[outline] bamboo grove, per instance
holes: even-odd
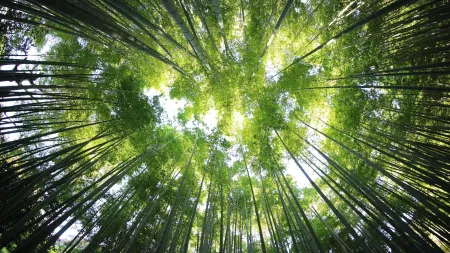
[[[450,2],[443,0],[223,0],[5,0],[0,3],[1,26],[0,87],[0,248],[2,252],[392,252],[449,252],[450,245]],[[171,119],[169,105],[175,101],[183,104]],[[216,112],[215,125],[206,119],[212,111]]]

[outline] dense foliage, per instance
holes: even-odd
[[[353,252],[448,252],[450,248],[450,29],[450,3],[445,0],[225,0],[5,0],[0,3],[0,249],[4,252]]]

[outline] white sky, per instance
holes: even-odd
[[[161,95],[160,100],[161,107],[163,108],[165,115],[166,113],[167,119],[171,122],[176,122],[178,113],[186,106],[187,102],[186,100],[171,99],[168,95],[169,93],[169,89],[165,87],[163,91],[159,91],[153,88],[148,89],[144,89],[144,94],[148,97],[150,98],[154,96]],[[166,122],[164,123],[168,123],[170,122]]]
[[[189,103],[184,99],[179,100],[170,98],[169,94],[171,89],[165,86],[162,91],[157,90],[153,88],[143,90],[145,95],[150,98],[154,96],[160,95],[160,104],[164,111],[164,113],[167,118],[162,120],[164,124],[170,124],[179,123],[177,116],[186,106]],[[200,124],[197,126],[207,134],[212,134],[213,129],[217,127],[218,119],[218,111],[214,108],[210,108],[206,113],[200,116],[200,120],[204,125]],[[190,120],[186,123],[186,127],[191,129],[196,127],[194,120]]]

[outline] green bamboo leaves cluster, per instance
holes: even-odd
[[[391,252],[446,252],[450,250],[450,99],[450,31],[450,4],[443,0],[342,1],[338,0],[211,1],[201,0],[6,0],[1,3],[0,107],[0,248],[2,252]],[[184,106],[174,113],[173,104]]]

